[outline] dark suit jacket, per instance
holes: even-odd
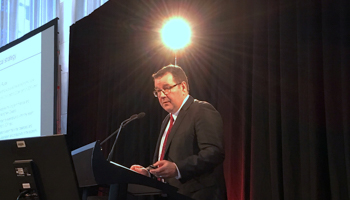
[[[181,109],[177,118],[167,139],[166,148],[164,159],[175,162],[181,174],[181,178],[178,180],[174,178],[164,180],[179,189],[179,193],[189,196],[195,199],[199,199],[203,200],[208,199],[226,199],[226,190],[223,172],[223,168],[222,164],[224,160],[223,129],[222,120],[220,115],[212,105],[206,102],[196,100],[191,95]],[[170,118],[169,114],[163,121],[161,128],[160,135],[158,139],[156,151],[154,157],[154,161],[157,160],[160,140]]]

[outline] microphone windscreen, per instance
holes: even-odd
[[[144,114],[146,113],[142,112],[138,114],[137,118],[139,118],[139,119],[144,117],[146,115]]]

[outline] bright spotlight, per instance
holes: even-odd
[[[162,40],[164,43],[166,45],[172,49],[176,50],[184,47],[188,44],[190,43],[191,34],[191,30],[190,27],[186,21],[180,18],[172,18],[165,24],[161,31]]]

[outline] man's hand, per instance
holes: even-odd
[[[149,171],[148,173],[147,169],[140,165],[133,165],[129,168],[132,170],[146,176],[150,176]]]
[[[162,178],[170,178],[175,177],[179,174],[177,174],[177,169],[175,163],[165,160],[160,160],[162,161],[157,161],[157,162],[153,164],[153,166],[157,166],[159,168],[155,169],[151,169],[150,172],[151,173],[157,177]]]

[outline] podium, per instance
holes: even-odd
[[[85,188],[98,185],[110,185],[110,189],[109,200],[123,200],[127,199],[127,192],[136,195],[166,194],[169,199],[180,200],[186,199],[190,200],[191,198],[178,193],[177,188],[152,178],[145,176],[133,171],[126,167],[111,161],[108,161],[104,158],[99,141],[95,141],[95,142],[88,144],[71,152],[79,186],[81,188]],[[85,198],[83,194],[83,200],[85,200]]]

